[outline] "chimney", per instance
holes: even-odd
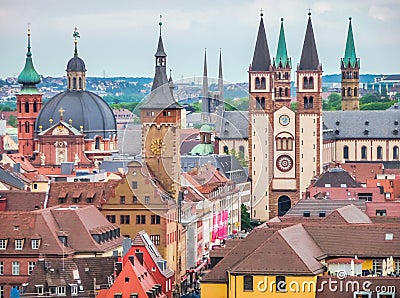
[[[134,256],[129,256],[128,258],[132,265],[134,266]]]
[[[136,252],[135,253],[136,257],[141,265],[143,266],[143,253],[144,252],[138,251]]]

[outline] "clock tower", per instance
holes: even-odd
[[[179,191],[180,181],[180,159],[179,148],[181,121],[181,113],[182,109],[179,104],[175,101],[166,73],[166,55],[163,44],[161,33],[161,28],[162,24],[160,21],[160,32],[157,50],[155,54],[155,74],[151,92],[140,107],[140,114],[142,126],[142,152],[145,164],[151,173],[159,182],[164,189],[173,197],[177,199]]]

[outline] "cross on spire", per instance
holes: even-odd
[[[162,16],[160,13],[160,19],[159,23],[160,31],[160,37],[161,35],[162,21]]]
[[[263,13],[264,11],[261,7],[260,12],[260,16],[263,17]]]
[[[308,11],[308,15],[311,16],[311,10],[313,9],[309,8]]]

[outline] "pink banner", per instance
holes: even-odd
[[[218,221],[217,214],[214,214],[213,218],[212,235],[212,242],[215,243],[216,238],[217,240],[218,228]]]
[[[228,212],[229,211],[225,210],[223,212],[223,238],[226,239],[228,234]]]
[[[223,219],[223,215],[224,211],[222,211],[218,213],[218,237],[220,240],[224,239],[223,234],[224,224]]]

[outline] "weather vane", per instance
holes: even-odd
[[[75,39],[80,38],[80,34],[79,33],[77,27],[74,28],[73,36]]]

